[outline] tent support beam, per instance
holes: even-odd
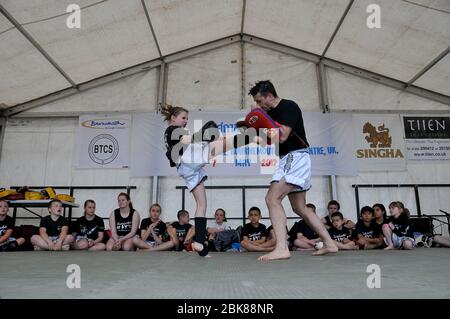
[[[159,112],[159,107],[164,104],[166,103],[167,91],[167,79],[168,79],[167,75],[168,67],[167,69],[167,64],[163,61],[160,66],[159,76],[158,93],[158,99],[157,103],[156,112]]]
[[[72,80],[69,76],[56,62],[42,47],[25,29],[4,7],[0,3],[0,12],[5,16],[7,20],[9,20],[22,35],[37,49],[52,66],[69,82],[72,87],[76,89],[77,87],[76,83]]]
[[[312,62],[318,65],[320,60],[325,66],[360,77],[422,97],[448,105],[450,105],[450,96],[442,94],[411,85],[407,87],[407,83],[340,62],[327,58],[323,58],[319,55],[260,38],[245,34],[241,36],[238,34],[210,42],[188,49],[168,55],[163,57],[165,64],[190,57],[194,55],[217,49],[238,42],[251,43],[260,47],[266,48]],[[3,111],[3,115],[9,117],[34,108],[71,95],[76,94],[89,89],[106,83],[160,66],[162,63],[162,59],[156,59],[118,71],[78,85],[78,89],[70,88],[62,90],[34,100],[15,105]]]
[[[326,54],[333,41],[339,30],[344,21],[354,2],[354,0],[350,0],[346,8],[337,25],[334,31],[325,48],[321,56],[323,58]]]
[[[153,39],[157,48],[158,53],[161,59],[162,55],[159,43],[157,39],[156,34],[153,27],[147,7],[145,3],[145,0],[141,0],[142,5],[145,12],[146,17],[153,37]]]
[[[2,150],[4,139],[7,122],[7,118],[2,116],[1,118],[0,116],[0,162],[1,160]]]
[[[156,59],[105,75],[95,79],[79,84],[77,89],[73,88],[67,88],[33,100],[16,105],[4,110],[1,114],[8,117],[16,115],[20,113],[49,103],[87,90],[110,82],[158,67],[162,64],[162,59],[166,64],[172,62],[187,58],[194,55],[206,52],[226,46],[240,41],[240,37],[239,34],[209,42],[186,50],[178,52]]]
[[[450,51],[450,46],[449,46],[434,59],[421,70],[409,81],[407,83],[407,87],[411,86],[412,84],[428,71],[436,64],[446,56]]]
[[[316,71],[318,80],[319,102],[323,113],[325,113],[329,112],[329,102],[328,95],[327,82],[325,73],[325,69],[323,64],[321,60],[316,66]]]
[[[94,79],[78,85],[78,89],[72,88],[64,89],[36,99],[11,107],[3,111],[3,115],[9,117],[16,115],[20,113],[55,101],[91,89],[117,80],[138,73],[160,66],[161,62],[160,59],[150,61],[125,69]]]
[[[246,8],[246,0],[243,0],[242,11],[241,24],[240,33],[241,37],[244,33],[245,20]]]
[[[271,41],[244,34],[243,41],[286,54],[291,55],[318,64],[320,60],[325,66],[360,77],[400,90],[444,104],[450,105],[450,96],[439,93],[412,85],[408,86],[406,82],[390,78],[364,69],[331,59],[325,57],[321,59],[321,56],[313,53],[308,52]]]

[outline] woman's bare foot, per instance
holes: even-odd
[[[271,252],[258,258],[259,261],[266,261],[282,259],[288,259],[292,256],[291,255],[289,251],[290,250],[286,250],[276,249]]]
[[[324,255],[331,253],[336,253],[338,250],[338,248],[336,244],[334,243],[330,244],[327,244],[322,248],[318,250],[311,255],[315,256],[319,256]]]
[[[396,248],[392,245],[390,245],[386,247],[385,246],[384,250],[393,250]]]

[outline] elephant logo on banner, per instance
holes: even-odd
[[[390,148],[392,143],[392,138],[389,134],[389,129],[385,127],[384,123],[377,128],[369,122],[366,122],[363,127],[363,134],[370,134],[364,138],[369,144],[370,148],[378,148],[376,147],[385,148]]]

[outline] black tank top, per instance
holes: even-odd
[[[119,208],[114,211],[115,215],[116,231],[118,236],[125,236],[131,232],[134,212],[135,211],[134,209],[130,209],[130,211],[129,215],[125,218],[122,217],[120,213],[120,209]]]

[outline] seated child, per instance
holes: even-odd
[[[354,231],[355,235],[356,244],[362,249],[372,249],[380,247],[384,244],[383,235],[379,231],[379,227],[374,218],[374,209],[368,206],[364,206],[361,210],[361,219],[357,223]]]
[[[11,237],[14,229],[14,222],[13,218],[7,215],[9,210],[9,205],[7,201],[0,199],[0,251],[13,251],[17,250],[19,246],[25,243],[25,238],[17,238]]]
[[[106,246],[103,242],[104,236],[104,232],[105,228],[103,219],[95,214],[96,203],[92,200],[86,200],[84,204],[84,216],[78,218],[73,235],[75,241],[72,246],[74,250],[85,250],[98,251],[105,250]]]
[[[57,251],[70,249],[70,245],[74,240],[73,236],[68,233],[68,220],[61,215],[62,209],[62,204],[60,200],[55,199],[50,201],[48,205],[49,215],[41,219],[39,231],[39,235],[33,235],[31,238],[31,242],[34,246],[34,250],[50,250]]]
[[[387,246],[385,250],[399,249],[403,249],[410,250],[414,248],[414,241],[411,228],[410,229],[409,214],[409,210],[404,207],[403,203],[398,201],[390,202],[389,208],[390,212],[390,216],[387,223],[382,226],[383,233],[385,238],[384,239]]]
[[[306,223],[303,219],[295,223],[288,233],[291,246],[295,249],[304,250],[310,250],[314,249],[317,243],[321,241],[319,237]],[[305,205],[310,208],[316,214],[316,207],[312,204]]]
[[[184,250],[188,251],[192,251],[192,248],[190,246],[191,243],[195,234],[195,228],[189,222],[190,218],[189,213],[185,210],[180,210],[177,214],[178,221],[173,223],[167,227],[167,232],[171,240],[174,244],[174,248],[176,251],[180,251]]]
[[[261,210],[257,207],[251,207],[249,211],[248,216],[250,223],[245,224],[243,228],[242,235],[243,238],[241,242],[241,250],[254,251],[262,251],[264,250],[259,250],[258,246],[266,242],[266,226],[258,222],[261,218]]]
[[[340,251],[341,250],[356,250],[360,247],[356,245],[351,239],[351,233],[348,228],[344,227],[344,219],[342,213],[338,212],[334,212],[331,217],[332,223],[333,226],[329,229],[330,236],[336,243]]]
[[[167,228],[165,223],[160,219],[161,212],[161,208],[159,204],[155,203],[150,208],[150,217],[142,220],[140,230],[140,239],[137,235],[133,238],[133,242],[134,246],[143,251],[160,251],[169,250],[176,246],[172,240],[165,241]]]

